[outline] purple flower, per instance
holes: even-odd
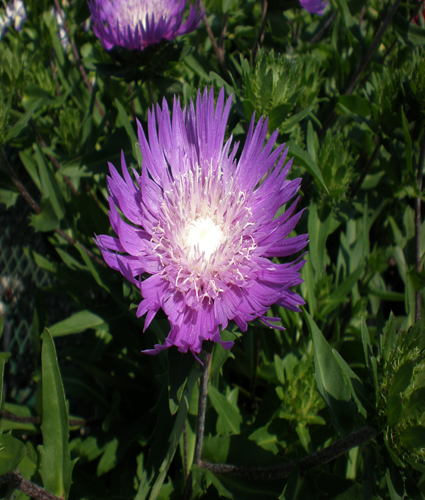
[[[302,7],[310,13],[322,15],[324,11],[326,4],[326,2],[322,0],[299,0]]]
[[[22,0],[13,0],[13,3],[6,4],[5,13],[5,19],[0,14],[0,40],[6,33],[11,25],[14,25],[15,31],[20,31],[22,27],[22,24],[26,21],[27,17],[27,13],[24,4]]]
[[[116,46],[120,46],[130,50],[143,50],[149,45],[161,42],[163,40],[171,40],[180,35],[186,34],[196,29],[204,13],[199,7],[199,0],[197,0],[195,5],[191,5],[187,20],[183,22],[184,11],[188,0],[91,0],[88,4],[91,13],[94,33],[100,40],[105,49],[109,50]]]
[[[206,88],[203,97],[199,91],[195,107],[192,100],[188,109],[181,109],[179,100],[174,99],[172,120],[165,99],[148,116],[148,141],[139,122],[138,127],[139,142],[143,159],[141,176],[134,171],[135,183],[130,175],[122,153],[122,178],[111,163],[108,181],[111,226],[119,238],[103,235],[97,236],[97,243],[107,264],[140,288],[143,299],[136,310],[138,318],[146,313],[145,330],[161,307],[167,313],[171,328],[165,343],[145,352],[153,354],[174,345],[182,352],[200,353],[203,339],[219,342],[228,350],[234,343],[221,341],[220,332],[232,319],[242,331],[246,331],[248,322],[258,318],[270,326],[266,313],[273,303],[296,312],[305,301],[289,288],[301,283],[300,270],[304,263],[300,258],[292,262],[280,264],[268,259],[275,257],[287,257],[303,249],[307,243],[307,235],[288,237],[300,218],[301,212],[295,213],[297,200],[281,214],[275,217],[278,210],[295,196],[302,179],[286,180],[293,160],[284,165],[288,150],[282,145],[273,150],[278,131],[264,144],[267,133],[267,120],[260,119],[256,127],[252,118],[241,158],[236,159],[238,143],[232,147],[232,137],[223,143],[232,97],[224,104],[224,92],[222,88],[215,107],[213,89],[208,93]],[[152,275],[142,281],[143,273]]]

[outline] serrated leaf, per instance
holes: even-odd
[[[19,440],[13,437],[9,434],[2,434],[0,437],[0,476],[12,471],[15,469],[27,453],[27,450],[24,444]]]
[[[414,364],[411,360],[407,360],[402,366],[400,366],[394,377],[391,387],[390,392],[392,394],[398,394],[404,391],[409,385],[412,379],[413,375]]]
[[[49,327],[49,331],[52,337],[57,337],[72,334],[80,333],[88,329],[98,329],[107,326],[104,319],[88,310],[83,310],[72,315],[68,318]]]
[[[240,425],[242,422],[242,418],[238,410],[229,402],[225,396],[221,394],[212,384],[209,388],[208,396],[219,417],[217,423],[217,432],[222,435],[230,433],[236,434],[240,434]]]
[[[342,371],[337,362],[328,343],[311,317],[304,308],[303,313],[307,323],[308,328],[313,340],[314,350],[314,359],[317,388],[329,409],[336,425],[344,432],[348,432],[351,430],[355,415],[355,406],[351,400],[351,395],[350,390],[344,378]]]
[[[52,337],[46,328],[43,334],[42,357],[42,423],[43,445],[39,447],[41,467],[40,474],[45,488],[59,497],[64,499],[68,498],[71,482],[72,471],[74,463],[71,461],[68,444],[69,436],[68,414],[66,406],[64,391],[55,348]]]

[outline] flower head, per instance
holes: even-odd
[[[143,159],[141,176],[134,172],[135,183],[130,175],[122,154],[122,178],[111,163],[108,181],[111,226],[119,238],[103,235],[97,236],[97,243],[107,264],[140,288],[143,299],[137,308],[137,317],[146,314],[145,330],[161,307],[167,313],[171,328],[165,343],[145,352],[155,353],[174,345],[182,352],[200,353],[203,339],[219,342],[227,349],[234,343],[221,341],[220,332],[232,320],[245,332],[248,322],[258,318],[267,323],[266,313],[273,303],[297,312],[304,300],[289,288],[302,282],[299,271],[304,263],[301,259],[283,265],[268,259],[275,257],[288,257],[304,248],[307,242],[307,235],[288,237],[302,214],[295,212],[298,199],[283,213],[276,217],[277,211],[295,196],[302,179],[286,180],[292,161],[285,163],[287,152],[282,145],[273,150],[278,131],[264,144],[267,133],[267,120],[260,119],[256,127],[253,116],[240,158],[236,160],[237,144],[232,147],[232,137],[223,143],[231,104],[231,97],[224,104],[224,90],[220,93],[215,107],[213,90],[208,94],[206,88],[202,97],[199,91],[195,104],[191,101],[189,109],[181,109],[179,100],[174,99],[172,121],[165,98],[161,109],[159,105],[148,116],[148,140],[139,122],[138,127],[139,141]],[[145,280],[140,279],[144,272],[151,275]]]
[[[130,50],[143,50],[149,45],[158,43],[164,40],[171,40],[180,35],[186,34],[197,28],[203,13],[199,8],[199,0],[195,4],[190,6],[188,18],[183,22],[184,11],[188,0],[91,0],[88,5],[91,13],[94,33],[100,40],[105,49],[109,50],[116,46],[120,46]]]
[[[13,0],[13,4],[8,4],[6,7],[6,18],[9,19],[11,24],[13,23],[16,31],[20,31],[22,24],[26,21],[27,17],[27,13],[24,4],[22,0]]]
[[[322,15],[324,11],[326,4],[327,3],[323,0],[299,0],[302,7],[310,13]]]

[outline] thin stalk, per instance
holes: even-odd
[[[36,425],[40,425],[42,420],[38,417],[27,417],[19,416],[11,414],[4,410],[0,411],[0,418],[13,422],[22,423],[32,423]],[[81,426],[85,425],[88,421],[81,419],[69,419],[69,426],[77,426],[81,425]]]
[[[381,142],[378,138],[378,142],[377,142],[370,158],[362,172],[358,180],[358,181],[350,194],[350,198],[353,198],[361,187],[366,176],[369,172],[378,155],[381,146]]]
[[[268,467],[244,467],[221,464],[213,464],[200,461],[199,467],[209,470],[216,474],[221,474],[239,477],[250,480],[272,480],[285,478],[295,469],[298,463],[301,475],[307,471],[332,461],[351,449],[364,444],[376,437],[377,433],[375,429],[369,427],[365,427],[346,437],[338,441],[329,447],[307,456],[298,461],[293,461],[276,466]]]
[[[318,42],[323,36],[328,29],[330,27],[337,16],[339,10],[335,10],[325,23],[310,40],[309,43],[313,44]]]
[[[198,410],[197,425],[196,440],[194,458],[194,464],[198,465],[201,461],[202,449],[205,426],[205,418],[207,398],[208,386],[209,368],[210,366],[211,352],[204,351],[203,358],[204,366],[204,370],[200,380],[199,393]]]
[[[228,71],[224,58],[224,51],[221,50],[216,41],[208,20],[208,19],[206,12],[203,16],[203,20],[209,37],[210,38],[215,52],[221,66],[225,74],[226,79],[228,79]]]
[[[419,159],[417,175],[417,180],[419,192],[419,196],[416,197],[415,204],[415,269],[418,274],[421,270],[421,195],[423,179],[423,170],[425,158],[425,131],[424,131],[421,139]],[[421,318],[421,291],[417,291],[415,298],[415,321],[419,321]]]
[[[0,483],[7,483],[16,489],[20,490],[31,498],[38,500],[61,500],[60,498],[29,481],[25,479],[21,476],[15,472],[11,472],[4,475],[0,476]]]
[[[257,35],[252,51],[252,58],[253,62],[255,62],[257,55],[259,44],[261,43],[265,28],[267,19],[267,12],[268,4],[267,0],[262,0],[262,13],[260,29]]]

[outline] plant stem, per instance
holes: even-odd
[[[225,79],[228,80],[228,70],[224,60],[224,50],[221,50],[216,41],[208,20],[207,14],[205,13],[203,17],[204,22],[207,32],[208,35],[211,40],[214,50],[221,66],[225,74]],[[226,29],[226,22],[224,25],[224,29]],[[224,36],[223,39],[224,41]]]
[[[205,424],[205,418],[207,398],[209,370],[211,355],[206,349],[203,353],[204,370],[200,380],[198,408],[197,427],[196,440],[194,458],[194,464],[199,465],[201,458]]]
[[[21,476],[15,472],[11,472],[4,475],[0,476],[0,482],[9,484],[16,489],[20,490],[30,497],[37,500],[61,500],[60,498],[29,481],[25,479]]]
[[[415,203],[415,269],[418,274],[421,270],[421,195],[423,179],[423,170],[425,159],[425,131],[424,131],[421,138],[419,159],[417,175],[417,179],[419,194],[416,198]],[[415,299],[415,321],[417,322],[421,317],[421,291],[417,291]]]
[[[350,198],[353,198],[361,187],[366,176],[369,172],[378,155],[381,146],[381,142],[378,138],[378,142],[377,142],[370,158],[362,172],[358,180],[358,181],[350,194]]]
[[[262,39],[267,19],[267,12],[268,4],[267,0],[262,0],[262,13],[260,29],[256,38],[252,51],[252,59],[255,64],[256,56],[257,58],[258,47]]]
[[[197,466],[211,471],[216,474],[229,475],[251,480],[272,480],[285,478],[299,465],[301,474],[311,469],[327,463],[337,458],[351,449],[361,445],[375,438],[377,434],[376,430],[369,427],[365,427],[346,437],[338,441],[325,449],[307,456],[298,461],[293,461],[276,466],[266,467],[243,467],[230,465],[205,463],[201,461]]]

